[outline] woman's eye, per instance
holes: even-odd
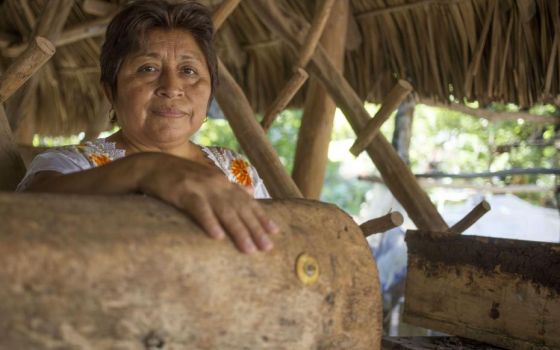
[[[192,75],[196,74],[196,71],[193,69],[189,67],[186,67],[182,69],[182,72],[187,75]]]
[[[155,72],[157,70],[156,67],[150,65],[146,65],[139,68],[138,72]]]

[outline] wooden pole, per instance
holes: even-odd
[[[377,113],[366,124],[363,130],[359,133],[358,137],[350,150],[353,155],[358,156],[371,142],[379,132],[381,127],[391,114],[402,102],[412,90],[412,86],[406,80],[399,80],[384,99],[382,105]]]
[[[378,233],[382,233],[399,226],[403,223],[404,219],[402,215],[398,212],[392,212],[386,215],[364,222],[360,226],[365,237],[374,234]]]
[[[20,155],[16,144],[14,141],[11,129],[3,107],[0,103],[0,191],[13,191],[24,176],[26,171],[24,163]]]
[[[219,60],[220,85],[216,92],[216,100],[224,112],[238,141],[252,163],[258,171],[264,182],[272,197],[277,198],[302,198],[301,193],[293,181],[286,172],[275,151],[263,130],[256,120],[252,109],[248,101],[241,88],[227,69],[223,63]]]
[[[214,24],[214,30],[216,33],[223,24],[229,15],[236,9],[239,4],[241,0],[224,0],[217,9],[216,9],[212,15],[212,19]]]
[[[411,171],[400,158],[392,146],[382,135],[378,134],[366,150],[380,172],[392,193],[403,206],[417,227],[434,232],[446,232],[448,227],[414,177]],[[318,78],[344,113],[355,132],[359,133],[370,118],[361,100],[324,51],[320,44],[312,57],[309,67],[310,72]],[[250,0],[252,4],[262,18],[265,25],[273,32],[297,49],[304,42],[301,33],[301,27],[297,26],[277,8],[275,2],[271,0]]]
[[[307,89],[301,125],[299,130],[294,162],[292,177],[306,198],[319,199],[322,191],[328,159],[328,152],[332,131],[336,105],[319,81],[314,78],[309,81]],[[328,21],[324,29],[321,44],[325,49],[339,71],[344,71],[344,57],[349,15],[349,0],[338,0],[334,4]]]
[[[303,69],[298,67],[295,72],[284,86],[277,97],[267,111],[264,117],[261,122],[261,125],[264,130],[267,131],[271,125],[278,114],[284,109],[308,78],[307,72]]]
[[[120,9],[118,4],[111,3],[107,1],[99,0],[84,0],[81,6],[82,10],[86,13],[95,16],[104,17],[116,12]]]
[[[300,67],[306,67],[315,51],[330,15],[331,11],[336,0],[324,0],[319,12],[314,18],[303,45],[303,49],[298,59],[297,66]],[[337,14],[339,17],[340,15],[338,12]]]
[[[454,234],[459,235],[465,231],[480,219],[484,215],[491,210],[491,206],[487,201],[483,200],[468,213],[465,217],[450,228],[450,231]]]
[[[13,63],[9,67],[6,71],[0,78],[0,103],[4,102],[49,60],[55,54],[55,47],[50,41],[42,37],[36,37],[31,42],[26,51]]]

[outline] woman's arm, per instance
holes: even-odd
[[[225,237],[226,233],[230,236],[239,250],[246,253],[250,253],[256,250],[271,250],[273,241],[267,236],[278,232],[278,228],[266,215],[260,204],[238,186],[229,182],[220,171],[214,168],[171,155],[156,153],[139,153],[116,160],[106,165],[83,171],[69,174],[63,174],[51,171],[38,172],[31,181],[26,190],[37,192],[96,194],[121,194],[139,192],[149,194],[175,206],[190,216],[211,236],[218,239]]]

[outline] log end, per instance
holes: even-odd
[[[56,50],[55,46],[51,41],[46,38],[39,36],[38,36],[34,38],[34,41],[37,47],[44,53],[50,57],[50,56],[54,55],[54,54]]]

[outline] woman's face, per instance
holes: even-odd
[[[145,46],[138,52],[133,53],[126,57],[117,75],[117,93],[111,101],[124,135],[129,141],[140,146],[162,148],[179,146],[187,141],[201,126],[206,116],[208,103],[211,91],[211,79],[204,55],[190,32],[178,29],[169,30],[155,29],[147,33]]]

